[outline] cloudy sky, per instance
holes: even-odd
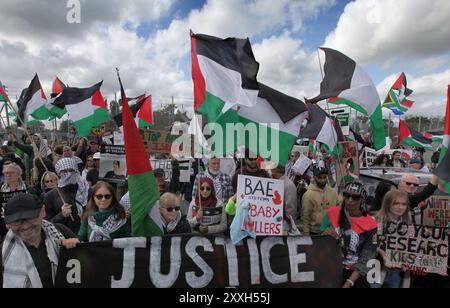
[[[276,0],[81,0],[81,24],[69,24],[66,19],[69,9],[66,0],[2,0],[0,6],[0,78],[7,87],[11,96],[19,95],[22,88],[26,87],[37,71],[46,92],[50,93],[52,81],[55,75],[71,86],[88,87],[104,79],[103,94],[110,100],[119,89],[114,67],[119,67],[129,96],[145,93],[153,95],[156,105],[167,104],[173,95],[177,104],[192,108],[193,92],[190,71],[190,51],[189,30],[220,37],[249,37],[257,60],[260,64],[259,81],[295,97],[311,97],[318,94],[321,78],[316,47],[324,46],[340,50],[362,65],[373,79],[383,100],[388,89],[402,70],[407,74],[409,87],[416,91],[411,98],[417,101],[410,113],[425,115],[443,115],[445,111],[447,85],[450,84],[450,30],[448,18],[450,14],[450,1],[446,0]]]

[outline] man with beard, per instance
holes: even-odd
[[[233,191],[231,183],[231,177],[228,175],[221,172],[221,160],[218,158],[211,158],[208,162],[208,166],[207,170],[203,173],[199,173],[196,178],[192,194],[193,200],[197,195],[198,185],[201,178],[206,177],[210,178],[213,181],[217,199],[223,204],[226,204],[231,196],[233,196]]]
[[[45,215],[45,209],[41,201],[35,196],[27,194],[19,194],[11,199],[6,206],[4,214],[6,223],[9,230],[1,247],[2,252],[0,263],[0,286],[4,288],[53,288],[57,271],[60,247],[63,246],[69,249],[75,247],[79,242],[75,235],[67,227],[57,224],[53,224],[43,219]]]
[[[339,205],[339,198],[337,192],[328,185],[328,169],[325,167],[320,167],[316,165],[313,169],[314,179],[314,183],[311,183],[307,191],[303,196],[302,201],[302,205],[301,228],[304,235],[316,235],[320,234],[320,230],[324,214],[327,209],[331,207]]]
[[[233,177],[232,182],[233,193],[237,193],[238,175],[242,175],[265,178],[270,178],[270,177],[267,171],[263,169],[260,169],[257,162],[258,159],[256,155],[247,149],[245,152],[245,157],[244,161],[245,165],[243,168],[238,169]]]
[[[89,187],[86,181],[82,179],[75,161],[71,158],[62,158],[56,165],[56,172],[59,178],[58,188],[62,195],[64,200],[64,203],[61,199],[57,189],[50,192],[45,196],[44,201],[47,214],[45,219],[53,223],[59,223],[68,227],[76,234],[78,233],[80,226],[80,218],[83,213],[83,209],[87,202],[89,191]]]

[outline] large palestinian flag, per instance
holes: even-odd
[[[448,86],[447,95],[448,99],[447,101],[446,120],[443,143],[441,150],[440,157],[440,162],[438,166],[435,171],[435,173],[439,178],[441,183],[445,188],[448,193],[450,193],[450,151],[448,150],[450,146],[450,85]]]
[[[411,89],[407,88],[407,82],[405,74],[402,72],[401,74],[389,91],[387,96],[383,104],[383,107],[387,108],[393,111],[397,115],[403,115],[413,106],[414,102],[406,98],[414,92]]]
[[[158,202],[160,194],[151,166],[147,153],[135,122],[134,117],[128,103],[122,83],[119,76],[122,97],[123,109],[124,139],[125,143],[128,181],[129,195],[130,193],[132,235],[135,237],[142,237],[159,236],[163,235],[163,230],[161,217]]]
[[[410,128],[403,120],[400,120],[399,131],[399,144],[407,146],[416,147],[422,147],[426,149],[426,150],[433,151],[432,142],[432,140],[426,138],[419,132],[415,130]]]
[[[102,95],[100,90],[102,83],[101,82],[89,88],[76,88],[68,87],[64,89],[62,93],[55,98],[52,105],[61,109],[66,109],[69,114],[69,118],[73,121],[75,127],[80,137],[84,137],[90,134],[92,128],[100,125],[106,122],[110,119],[110,115],[107,109],[106,103]]]
[[[207,116],[209,122],[214,122],[227,111],[238,104],[242,106],[250,107],[255,105],[257,101],[259,88],[256,77],[259,69],[259,63],[255,60],[249,39],[232,38],[222,39],[205,35],[191,33],[192,63],[192,75],[194,86],[194,108],[197,113]]]
[[[290,155],[292,148],[299,136],[301,125],[307,115],[307,108],[303,102],[260,83],[259,85],[260,91],[256,105],[252,107],[241,106],[231,109],[209,126],[215,129],[218,125],[222,131],[222,142],[215,142],[219,136],[213,136],[211,145],[215,155],[224,155],[232,153],[238,149],[238,146],[244,146],[257,156],[261,157],[265,160],[271,161],[278,164],[285,165]],[[228,128],[232,127],[233,123],[236,130],[232,131]],[[224,148],[214,147],[214,141],[216,146],[219,145]]]
[[[22,94],[17,103],[18,107],[18,114],[21,119],[26,123],[35,120],[47,120],[50,116],[50,114],[46,107],[47,99],[44,92],[42,88],[37,73],[32,80],[28,88],[22,92]]]
[[[321,48],[325,53],[326,60],[324,64],[324,69],[325,75],[321,85],[320,94],[316,97],[307,101],[314,103],[327,99],[332,103],[348,105],[370,118],[371,127],[373,131],[374,146],[378,150],[384,147],[386,143],[386,135],[384,127],[382,112],[382,108],[376,88],[372,80],[362,68],[353,60],[341,53],[335,50],[327,48]]]

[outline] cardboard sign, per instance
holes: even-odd
[[[378,156],[378,154],[376,150],[369,148],[366,147],[365,150],[365,155],[364,155],[366,163],[366,167],[372,167],[375,162]]]
[[[254,229],[256,235],[279,236],[283,235],[283,215],[284,193],[284,181],[271,179],[238,175],[237,202],[238,206],[245,200],[250,203],[249,211],[250,222],[242,227],[246,230]]]
[[[302,154],[301,155],[292,168],[293,171],[299,174],[303,175],[310,166],[311,166],[312,162],[309,158]]]
[[[436,228],[403,224],[388,224],[383,232],[383,235],[379,236],[378,240],[379,247],[386,252],[387,258],[387,266],[391,267],[400,268],[404,271],[411,271],[416,274],[424,275],[432,273],[447,276],[448,248],[448,237],[446,229],[442,228]]]
[[[203,212],[202,224],[210,226],[216,225],[220,224],[222,215],[223,213],[223,207],[207,208],[205,207],[204,206],[202,210]],[[200,207],[194,206],[192,208],[192,213],[193,217],[197,216]]]
[[[355,181],[359,178],[359,157],[357,145],[357,142],[341,142],[343,152],[342,157],[340,164],[336,169],[337,173],[337,183],[338,187],[344,187],[348,183]]]
[[[140,133],[148,154],[171,154],[172,143],[179,137],[177,136],[171,135],[169,131],[147,130],[141,130]]]
[[[125,147],[123,146],[118,146],[104,145],[101,149],[101,155],[99,175],[99,179],[112,183],[122,183],[126,182],[126,174],[127,170],[126,166]]]
[[[180,177],[179,178],[180,183],[190,183],[191,175],[193,175],[193,171],[191,161],[189,160],[179,160]]]
[[[123,127],[121,127],[120,126],[119,131],[114,132],[114,145],[124,145],[124,138]]]
[[[423,219],[423,223],[425,226],[436,227],[442,227],[440,228],[450,227],[450,196],[433,196],[426,201],[426,208],[424,212]]]

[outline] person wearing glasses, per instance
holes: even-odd
[[[113,187],[108,183],[100,181],[92,188],[93,192],[83,215],[78,237],[82,242],[96,242],[110,240],[120,238],[125,238],[130,236],[130,231],[127,222],[125,210],[116,197]]]
[[[187,219],[191,227],[194,231],[203,234],[223,234],[227,228],[227,217],[221,201],[217,199],[213,181],[207,177],[200,178],[200,188],[191,203],[187,215]],[[204,217],[205,210],[209,209],[211,208],[221,208],[220,216],[208,218],[206,224]]]
[[[41,180],[41,184],[42,190],[41,199],[44,199],[45,195],[49,192],[56,188],[58,185],[58,176],[53,172],[49,171],[44,173]]]
[[[420,191],[418,191],[419,183],[418,177],[412,174],[407,174],[402,177],[399,187],[399,190],[406,192],[409,196],[409,200],[410,210],[413,211],[414,222],[417,224],[421,224],[422,220],[422,211],[425,210],[425,200],[432,196],[438,188],[439,180],[437,176],[433,175],[430,181],[426,187]]]
[[[58,190],[55,189],[46,194],[44,198],[44,203],[46,206],[46,220],[55,223],[59,223],[67,226],[76,234],[78,233],[84,206],[87,204],[89,191],[89,187],[86,181],[82,179],[78,171],[78,167],[72,158],[63,158],[56,163],[56,172],[59,178],[58,185]],[[64,199],[61,201],[60,193]]]
[[[377,246],[374,240],[377,230],[377,223],[374,218],[367,214],[365,203],[367,197],[367,193],[363,184],[359,182],[354,182],[346,184],[343,194],[343,202],[341,206],[331,207],[325,214],[322,222],[321,231],[325,235],[329,235],[339,240],[340,245],[344,256],[343,263],[343,288],[369,288],[370,286],[365,278],[369,270],[367,266],[368,261],[375,258],[377,253]]]
[[[55,284],[56,273],[58,266],[60,247],[63,246],[68,249],[75,248],[79,241],[71,230],[64,226],[59,224],[54,224],[44,220],[45,215],[45,208],[37,196],[26,194],[19,194],[11,199],[8,203],[5,210],[5,221],[9,230],[0,248],[2,251],[0,263],[0,286],[4,288],[53,288]]]
[[[181,210],[180,200],[175,194],[171,193],[165,193],[160,197],[159,204],[159,209],[162,220],[164,234],[187,234],[192,233],[191,227],[185,216],[182,215]]]

